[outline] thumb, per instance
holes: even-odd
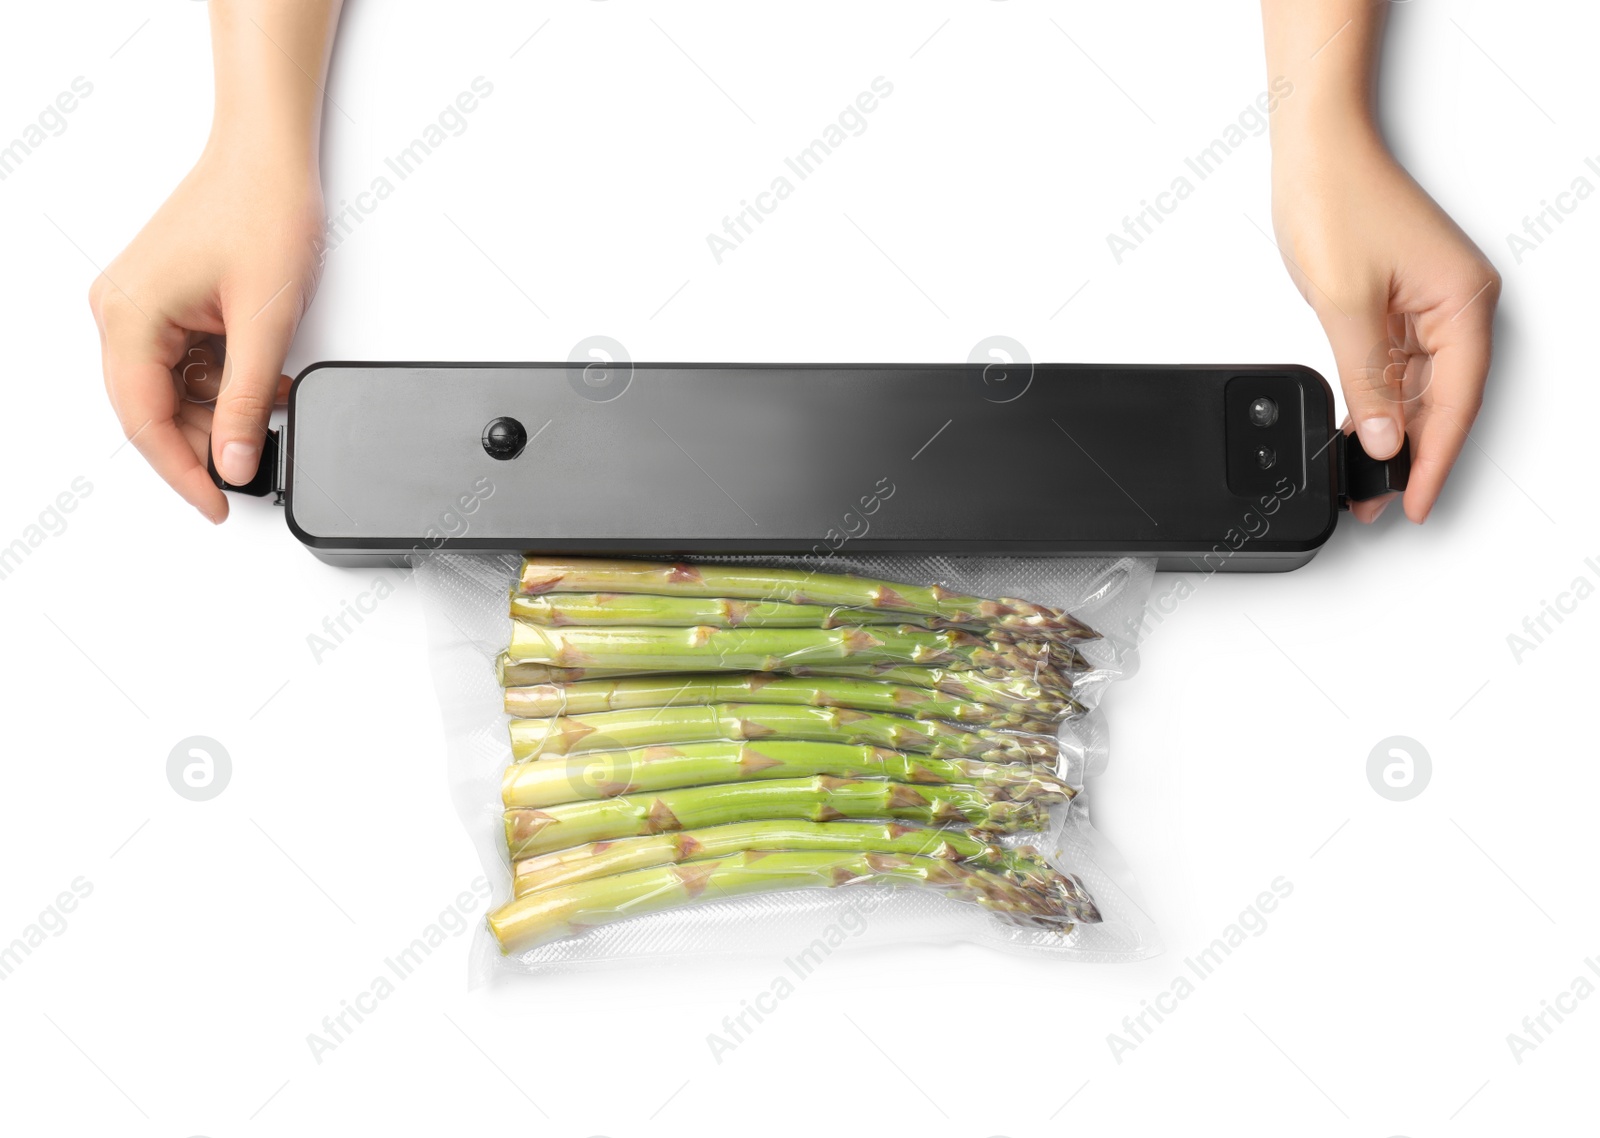
[[[1398,453],[1405,433],[1404,407],[1399,398],[1404,374],[1404,358],[1394,355],[1398,345],[1390,336],[1388,313],[1380,309],[1357,310],[1349,308],[1344,311],[1317,311],[1335,357],[1348,411],[1364,450],[1375,459],[1387,459]]]
[[[282,379],[282,367],[299,321],[298,294],[291,295],[293,286],[287,285],[262,306],[251,308],[248,299],[224,311],[226,333],[224,366],[212,425],[211,446],[217,469],[225,481],[236,485],[249,482],[257,471],[270,416]]]

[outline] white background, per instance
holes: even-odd
[[[420,604],[407,582],[319,665],[306,638],[375,578],[314,562],[270,506],[246,501],[216,530],[164,488],[123,440],[103,397],[86,289],[192,163],[209,128],[210,70],[204,6],[163,1],[12,6],[0,83],[0,139],[13,137],[80,74],[95,91],[0,187],[7,391],[0,545],[16,537],[79,476],[93,491],[0,587],[7,731],[0,829],[0,942],[10,942],[80,876],[94,891],[0,987],[0,1110],[16,1133],[532,1132],[570,1135],[901,1127],[934,1135],[1216,1132],[1395,1135],[1570,1131],[1589,1109],[1600,1002],[1591,998],[1518,1064],[1505,1039],[1600,954],[1594,892],[1596,771],[1592,716],[1600,601],[1587,600],[1519,664],[1506,637],[1593,566],[1594,272],[1600,204],[1586,203],[1518,265],[1505,236],[1582,173],[1599,140],[1591,83],[1596,16],[1580,4],[1396,3],[1384,76],[1387,126],[1399,154],[1506,274],[1494,377],[1483,417],[1437,512],[1420,530],[1392,514],[1370,531],[1346,522],[1314,564],[1290,575],[1207,580],[1146,641],[1142,672],[1109,699],[1113,763],[1094,789],[1098,822],[1130,862],[1169,951],[1138,966],[1049,965],[968,948],[839,954],[720,1066],[704,1036],[772,980],[780,960],[648,967],[466,990],[467,937],[450,941],[320,1065],[305,1043],[479,873],[448,798]],[[653,4],[430,5],[351,0],[340,31],[323,146],[329,203],[352,196],[478,75],[495,89],[454,136],[335,252],[287,370],[319,358],[558,359],[587,334],[613,335],[639,360],[961,360],[982,336],[1009,334],[1042,360],[1302,362],[1334,374],[1326,344],[1269,244],[1268,142],[1254,138],[1119,266],[1104,241],[1266,87],[1253,4]],[[704,239],[880,74],[895,94],[742,248],[716,265]],[[1119,1065],[1105,1040],[1278,875],[1295,886],[1270,923]],[[222,741],[235,767],[220,797],[193,804],[167,785],[168,750],[197,733]],[[1432,754],[1432,783],[1409,803],[1386,802],[1367,783],[1368,751],[1402,733]]]

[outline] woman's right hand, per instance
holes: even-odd
[[[130,244],[92,284],[89,300],[100,332],[105,386],[124,432],[163,478],[213,523],[227,517],[227,500],[206,472],[207,447],[211,445],[219,472],[228,483],[247,483],[256,471],[271,409],[287,391],[282,366],[297,327],[315,291],[322,246],[322,197],[315,169],[300,155],[282,158],[243,147],[231,154],[212,146]]]
[[[123,252],[94,280],[89,299],[101,337],[104,384],[125,433],[167,483],[215,524],[228,516],[227,500],[206,470],[208,440],[219,474],[232,485],[250,482],[258,467],[271,409],[287,391],[282,366],[301,318],[315,291],[325,247],[318,156],[325,82],[342,0],[215,0],[209,6],[215,91],[212,133],[197,164]]]

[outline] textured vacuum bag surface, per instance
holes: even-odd
[[[1056,775],[1077,793],[1050,807],[1044,830],[996,837],[1001,847],[1033,846],[1045,861],[1085,889],[1100,919],[1057,928],[1020,923],[944,892],[876,876],[837,888],[816,887],[725,897],[710,889],[693,903],[627,917],[505,955],[487,927],[480,928],[472,960],[475,984],[500,973],[528,973],[593,966],[633,958],[698,954],[738,954],[808,960],[856,945],[971,942],[1026,954],[1089,961],[1135,960],[1159,951],[1155,929],[1129,895],[1131,888],[1123,861],[1090,824],[1090,794],[1084,787],[1107,762],[1108,738],[1101,700],[1113,683],[1136,670],[1135,645],[1155,567],[1150,560],[839,555],[827,557],[696,558],[695,564],[789,567],[829,574],[848,573],[990,598],[1013,597],[1065,610],[1101,634],[1072,644],[1082,659],[1072,681],[1072,700],[1082,708],[1051,727],[1061,756]],[[415,567],[428,614],[432,663],[448,741],[448,771],[452,796],[501,904],[513,896],[513,867],[507,846],[503,795],[507,770],[517,764],[496,663],[513,638],[509,598],[518,580],[521,557],[434,553],[417,557]],[[543,739],[532,745],[534,765],[555,760]],[[525,736],[519,761],[530,762]]]

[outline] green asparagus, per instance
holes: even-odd
[[[754,703],[655,708],[512,720],[509,733],[516,759],[702,741],[778,739],[867,744],[947,758],[985,758],[994,761],[1055,765],[1060,753],[1055,738],[1044,735],[1026,735],[849,709]]]
[[[1033,678],[992,679],[973,672],[955,672],[944,669],[892,664],[844,664],[829,666],[797,666],[785,669],[784,676],[862,680],[939,692],[964,701],[1018,713],[1041,720],[1058,720],[1082,713],[1083,707],[1071,698],[1072,678],[1055,673],[1042,677],[1050,683],[1048,690]],[[611,669],[565,668],[537,662],[513,659],[503,652],[497,659],[497,671],[502,687],[626,679],[666,682],[664,678],[688,675],[652,669]],[[723,683],[737,678],[724,673]]]
[[[1004,645],[960,630],[935,631],[907,625],[819,629],[612,627],[542,627],[514,620],[508,652],[514,658],[568,667],[630,668],[672,671],[764,671],[791,670],[799,666],[874,663],[935,665],[1002,678],[1053,677],[1060,670],[1048,644],[1032,641]],[[1053,682],[1071,684],[1064,674]]]
[[[730,898],[749,893],[837,886],[881,880],[931,887],[1026,924],[1067,932],[1075,923],[1098,920],[1092,901],[1075,899],[1067,889],[1051,891],[1026,888],[994,873],[945,859],[901,854],[816,852],[749,852],[718,859],[648,868],[546,889],[516,897],[488,916],[489,927],[505,953],[517,952],[623,918],[705,900]]]
[[[963,831],[905,826],[898,823],[782,820],[730,824],[691,831],[635,837],[583,845],[515,862],[514,893],[519,896],[538,890],[652,866],[721,857],[744,851],[813,850],[844,852],[908,853],[970,862],[1025,883],[1036,882],[1055,872],[1039,863],[1037,851],[1028,846],[1005,848]]]
[[[622,593],[554,593],[530,596],[512,593],[509,614],[530,623],[547,626],[671,626],[830,628],[848,625],[921,624],[908,614],[845,606],[794,604],[778,601],[753,601],[716,597],[662,596]]]
[[[1041,829],[1075,791],[1054,776],[1056,724],[1084,710],[1073,694],[1088,663],[1075,644],[1098,635],[1065,611],[1006,598],[991,600],[858,577],[749,566],[700,566],[528,557],[510,599],[512,641],[497,662],[516,760],[502,778],[505,836],[515,868],[513,899],[488,919],[504,951],[518,951],[599,924],[704,898],[878,880],[926,885],[1029,924],[1060,930],[1100,918],[1080,882],[1055,870],[1030,847],[1003,848],[993,836]]]
[[[977,622],[960,622],[929,615],[836,605],[794,604],[781,601],[754,601],[720,597],[665,596],[631,593],[553,593],[530,596],[512,592],[509,615],[532,624],[551,627],[582,626],[824,628],[854,626],[905,625],[937,630],[964,630],[1004,644],[1039,639],[1051,640],[1061,654],[1071,650],[1070,640],[1055,636],[1023,635]]]
[[[942,759],[873,746],[789,740],[768,740],[758,744],[725,741],[594,752],[510,764],[502,778],[502,793],[505,806],[541,808],[579,801],[705,785],[822,776],[844,779],[884,779],[920,785],[954,785],[981,789],[995,799],[1036,801],[1047,795],[1063,801],[1075,792],[1049,771],[1018,764],[984,762],[976,759]]]
[[[748,702],[841,708],[907,715],[917,719],[943,719],[981,726],[1050,735],[1057,729],[1053,722],[974,701],[960,700],[931,689],[842,677],[801,678],[771,673],[713,673],[592,680],[507,687],[503,703],[508,715],[523,718],[735,702]]]
[[[893,819],[931,824],[963,824],[988,833],[1040,829],[1047,818],[1047,806],[1065,800],[1066,794],[1043,786],[1019,788],[1029,797],[1003,800],[975,786],[920,786],[878,779],[856,780],[821,776],[732,784],[720,784],[564,804],[543,809],[509,808],[504,816],[507,843],[513,860],[583,843],[746,821],[781,819]]]
[[[891,583],[863,577],[744,565],[698,565],[529,557],[524,560],[518,586],[520,594],[537,595],[555,592],[607,592],[738,599],[867,608],[932,616],[955,622],[980,624],[1027,635],[1092,639],[1099,635],[1064,611],[1011,598],[990,600],[951,593],[937,585],[926,587]]]

